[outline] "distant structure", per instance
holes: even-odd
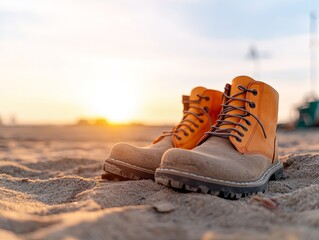
[[[249,48],[247,56],[248,58],[249,59],[253,61],[253,77],[258,80],[261,78],[260,60],[263,58],[267,58],[270,56],[266,53],[260,53],[255,45],[251,45]]]
[[[90,125],[89,121],[86,119],[79,119],[75,125],[82,126],[86,126]]]
[[[10,118],[10,125],[16,125],[17,123],[17,118],[15,114],[12,114]]]
[[[95,121],[94,125],[99,126],[104,126],[108,125],[108,121],[106,119],[102,118],[97,118],[99,119],[95,119]]]
[[[297,120],[296,127],[300,128],[307,127],[319,127],[319,100],[309,100],[311,101],[306,101],[303,105],[298,108],[299,115],[299,119]]]
[[[79,119],[75,125],[80,126],[105,126],[109,125],[108,121],[107,120],[103,118],[89,119],[81,118],[83,119]]]
[[[311,88],[309,96],[306,96],[306,99],[302,105],[297,109],[299,113],[299,117],[296,123],[296,127],[319,127],[319,101],[317,93],[317,46],[318,42],[317,37],[317,16],[316,12],[311,12],[310,15],[310,76]]]

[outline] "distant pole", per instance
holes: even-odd
[[[253,77],[256,79],[260,79],[260,64],[259,59],[260,61],[260,55],[256,47],[257,46],[251,45],[248,51],[248,58],[250,58],[253,62]]]
[[[317,78],[317,15],[315,11],[314,11],[310,13],[310,75],[311,87],[311,91],[314,95],[315,98],[317,94],[317,92],[316,94],[317,88],[317,84],[316,86]]]

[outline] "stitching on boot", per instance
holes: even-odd
[[[164,170],[166,171],[178,173],[183,173],[181,174],[197,177],[204,179],[220,182],[228,183],[238,185],[248,185],[262,182],[266,176],[270,171],[276,167],[280,166],[282,164],[279,162],[277,163],[265,171],[261,177],[257,181],[243,182],[235,182],[231,181],[223,180],[216,179],[192,173],[185,172],[173,169],[161,168],[157,170],[159,171]]]
[[[141,171],[153,174],[156,172],[154,171],[140,167],[127,163],[114,159],[110,157],[109,157],[104,161],[108,162],[109,159],[111,163],[113,160],[113,162],[118,164],[124,166],[135,169]]]

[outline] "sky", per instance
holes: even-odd
[[[239,75],[249,75],[274,87],[280,94],[279,122],[291,121],[296,115],[296,107],[300,105],[310,91],[319,92],[319,82],[316,89],[311,88],[310,77],[309,11],[319,11],[319,1],[287,0],[270,0],[264,1],[242,0],[118,0],[0,0],[0,115],[4,123],[9,123],[13,115],[20,124],[56,124],[73,123],[80,118],[106,117],[110,122],[140,122],[148,124],[171,124],[178,123],[182,116],[181,98],[183,94],[189,94],[192,88],[199,86],[223,91],[224,85]],[[255,47],[261,55],[257,69],[248,55],[251,46]]]

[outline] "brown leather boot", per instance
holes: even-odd
[[[125,143],[118,143],[112,148],[110,154],[105,161],[103,168],[107,173],[111,173],[113,176],[103,175],[101,177],[113,179],[115,174],[115,176],[119,176],[125,179],[154,179],[155,170],[159,167],[163,153],[171,148],[179,148],[190,149],[194,148],[202,137],[210,128],[216,120],[221,109],[222,97],[222,92],[207,89],[203,87],[195,87],[192,91],[190,96],[183,96],[184,114],[180,123],[169,132],[165,132],[153,142],[150,146],[144,147],[138,147]]]
[[[177,149],[173,149],[169,150],[163,155],[161,165],[156,171],[155,180],[159,183],[175,188],[188,190],[198,192],[215,194],[227,198],[237,198],[247,196],[253,193],[263,191],[267,188],[268,181],[272,179],[276,180],[282,176],[283,168],[282,164],[278,161],[276,135],[276,129],[278,110],[278,103],[279,97],[277,92],[270,86],[262,82],[256,81],[249,77],[245,76],[241,76],[234,79],[231,85],[227,84],[225,88],[222,110],[215,124],[209,132],[207,132],[197,147],[191,150]]]

